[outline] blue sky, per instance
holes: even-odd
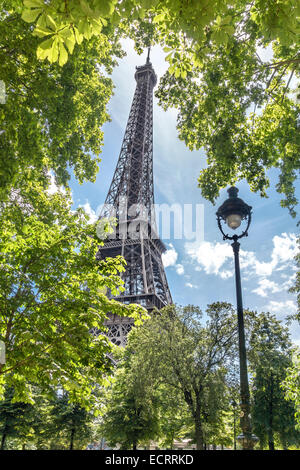
[[[226,190],[221,191],[220,197],[215,206],[203,199],[197,185],[197,178],[201,169],[205,166],[205,153],[201,151],[190,152],[176,135],[176,110],[162,111],[154,97],[154,168],[155,200],[156,204],[204,204],[204,240],[192,243],[183,239],[164,239],[167,251],[163,258],[170,288],[174,302],[183,305],[190,303],[201,306],[204,311],[207,304],[217,301],[227,301],[235,305],[235,291],[232,249],[229,242],[224,242],[217,227],[215,213],[217,208],[227,196]],[[268,192],[269,198],[264,200],[257,194],[251,192],[246,182],[238,183],[239,196],[253,207],[253,218],[248,237],[241,240],[241,265],[244,308],[260,311],[270,311],[284,322],[287,316],[296,311],[296,296],[287,292],[292,283],[296,272],[294,258],[296,251],[296,236],[298,232],[295,219],[292,219],[287,210],[280,207],[280,196],[275,190],[277,174],[275,169],[269,173],[271,186]],[[135,66],[144,64],[146,56],[139,56],[134,52],[132,42],[128,40],[123,43],[128,56],[120,60],[112,76],[115,86],[115,93],[110,102],[109,109],[112,121],[104,126],[104,144],[97,182],[80,185],[73,179],[71,185],[74,207],[82,206],[94,219],[98,206],[104,203],[118,158],[136,84],[134,78]],[[163,53],[157,46],[151,50],[151,62],[159,79],[167,68]],[[290,325],[291,336],[294,342],[300,346],[300,326],[295,322]]]

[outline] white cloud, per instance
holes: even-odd
[[[197,288],[197,286],[193,284],[188,282],[188,283],[185,284],[186,287],[193,288]]]
[[[81,207],[82,207],[86,213],[89,217],[89,223],[93,223],[97,221],[98,219],[98,217],[95,212],[91,207],[89,202],[87,202],[83,205],[78,206]]]
[[[268,262],[262,262],[257,259],[255,253],[248,251],[240,250],[240,263],[241,269],[246,270],[258,276],[269,276],[271,275],[276,264],[272,261]]]
[[[224,276],[225,271],[224,270],[221,275],[220,269],[227,260],[228,258],[232,260],[233,256],[232,249],[229,244],[223,244],[218,242],[214,244],[210,242],[205,242],[199,243],[186,243],[185,248],[188,256],[189,256],[199,264],[198,269],[204,269],[205,273],[210,274],[214,274]],[[224,277],[229,277],[227,272]]]
[[[295,267],[294,258],[297,253],[297,236],[293,233],[283,233],[272,238],[272,250],[267,261],[260,260],[255,252],[240,250],[240,265],[243,272],[243,281],[247,281],[251,282],[250,289],[253,293],[261,297],[266,298],[276,293],[281,293],[286,292],[295,283],[295,272],[291,273]],[[197,271],[203,271],[207,274],[213,274],[219,276],[225,280],[230,278],[234,275],[233,254],[232,249],[229,243],[194,242],[185,244],[185,249],[187,256],[191,258],[195,263],[194,269]],[[280,310],[288,309],[295,310],[293,302],[289,301],[282,303],[272,301],[269,306],[273,308],[275,313]],[[275,280],[270,277],[275,275]]]
[[[175,265],[177,260],[178,254],[172,244],[169,244],[170,248],[166,252],[162,254],[162,258],[163,264],[165,268],[170,266],[174,266]]]
[[[163,264],[165,268],[170,267],[170,266],[175,267],[176,272],[179,276],[184,274],[184,267],[182,264],[178,263],[179,264],[176,263],[178,256],[178,254],[175,249],[173,245],[171,243],[167,246],[169,246],[169,248],[166,252],[162,254],[162,258]]]
[[[251,291],[263,297],[267,297],[269,293],[273,293],[280,292],[283,288],[273,281],[264,278],[259,280],[259,287]]]
[[[267,310],[279,316],[279,317],[283,317],[294,314],[297,312],[297,306],[295,302],[291,300],[281,301],[275,301],[271,300],[268,304],[264,306],[264,310]]]
[[[182,264],[178,264],[175,266],[177,274],[179,275],[183,275],[184,273],[184,266]]]
[[[50,184],[46,191],[49,195],[52,195],[56,193],[56,192],[60,192],[64,194],[66,194],[66,190],[61,186],[58,186],[55,181],[55,178],[53,174],[49,172],[48,175],[50,179]]]
[[[254,252],[240,251],[240,255],[241,269],[249,269],[258,276],[271,276],[274,270],[279,271],[286,269],[293,261],[297,251],[297,241],[295,233],[282,233],[281,236],[275,235],[272,240],[273,247],[270,261],[267,262],[258,260]]]
[[[223,279],[227,279],[233,276],[233,270],[229,271],[230,270],[223,270],[225,271],[220,271],[219,273],[221,278]]]
[[[281,271],[287,268],[293,261],[297,251],[297,239],[295,233],[282,233],[280,236],[276,234],[273,238],[273,247],[270,261],[259,261],[253,251],[248,251],[240,250],[240,257],[241,269],[246,269],[259,276],[271,276],[275,270],[277,271]]]
[[[291,287],[295,285],[295,283],[297,274],[296,272],[290,276],[285,274],[285,276],[283,273],[281,277],[285,279],[288,279],[282,284],[282,288],[283,288],[287,290],[291,288]]]
[[[297,253],[297,239],[295,233],[286,234],[288,233],[282,233],[281,236],[274,236],[273,240],[274,248],[272,254],[272,258],[273,262],[277,265],[281,262],[286,262],[294,259]]]

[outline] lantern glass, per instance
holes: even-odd
[[[238,214],[231,214],[226,218],[226,222],[229,227],[234,230],[238,228],[241,224],[242,216]]]

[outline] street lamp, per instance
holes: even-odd
[[[234,254],[237,307],[238,325],[239,349],[240,375],[240,386],[241,408],[240,421],[242,432],[243,433],[236,438],[241,442],[243,450],[252,450],[255,444],[258,439],[252,432],[250,410],[250,398],[247,367],[247,362],[245,340],[244,321],[241,284],[239,257],[239,250],[240,244],[237,240],[248,235],[248,231],[251,221],[251,206],[247,205],[242,199],[238,198],[238,190],[235,186],[228,189],[229,197],[219,208],[216,214],[217,218],[218,226],[223,236],[223,240],[233,240],[232,246]],[[235,230],[240,226],[244,219],[246,227],[240,235],[235,234],[231,236],[225,233],[222,226],[222,222],[227,224],[230,229]]]

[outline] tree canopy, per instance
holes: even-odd
[[[111,446],[115,447],[119,445],[122,450],[131,449],[136,450],[137,446],[149,441],[157,436],[159,427],[158,423],[157,402],[153,393],[149,393],[149,387],[142,382],[141,377],[134,369],[126,367],[118,367],[111,390],[106,393],[105,406],[100,427],[102,434]]]
[[[63,3],[59,0],[27,0],[21,1],[13,0],[14,7],[22,11],[22,17],[26,22],[35,23],[34,34],[44,39],[44,44],[38,54],[43,50],[42,58],[47,58],[54,62],[58,60],[63,65],[72,51],[75,43],[81,43],[84,38],[88,39],[92,36],[99,34],[108,23],[116,26],[123,22],[138,20],[153,23],[157,29],[159,38],[165,41],[170,32],[169,42],[173,42],[177,47],[176,34],[183,34],[192,41],[202,57],[207,52],[200,49],[205,48],[208,39],[218,44],[228,44],[233,34],[239,33],[243,36],[243,25],[250,19],[254,29],[258,31],[261,38],[266,43],[276,40],[282,45],[290,47],[295,45],[299,31],[299,3],[295,0],[258,0],[254,1],[246,0],[213,1],[201,0],[120,0],[93,0],[89,1],[81,0],[67,0]]]
[[[119,275],[124,269],[124,261],[120,257],[97,262],[96,255],[100,242],[96,235],[96,227],[89,223],[82,210],[73,211],[68,182],[72,172],[79,182],[94,179],[98,171],[99,156],[103,140],[102,124],[109,119],[106,107],[114,86],[108,76],[116,62],[116,58],[122,56],[117,35],[110,29],[73,48],[67,63],[62,68],[62,62],[41,61],[36,51],[41,39],[32,34],[33,27],[21,18],[22,1],[1,1],[0,26],[0,78],[5,87],[5,95],[0,104],[0,248],[0,311],[0,342],[6,346],[6,364],[0,364],[0,385],[12,387],[16,401],[32,402],[31,384],[39,385],[46,390],[60,387],[68,391],[70,399],[90,408],[95,400],[92,389],[104,383],[111,367],[108,355],[112,348],[105,336],[104,321],[108,312],[129,315],[143,311],[137,307],[125,306],[106,298],[107,288],[113,293],[123,288]],[[65,189],[54,192],[50,183],[55,183],[57,188],[63,185]],[[91,335],[91,329],[101,332],[98,336]]]
[[[131,366],[143,384],[148,384],[148,389],[153,393],[162,386],[172,390],[171,396],[177,393],[181,402],[185,401],[188,414],[193,427],[192,436],[197,445],[197,449],[203,449],[204,445],[211,436],[211,428],[220,416],[221,411],[224,406],[226,366],[235,355],[236,334],[237,332],[234,312],[230,304],[223,303],[215,303],[207,307],[208,322],[204,326],[202,322],[202,313],[198,307],[192,306],[181,307],[169,306],[164,308],[141,326],[133,329],[129,336],[127,351],[130,356]]]
[[[96,256],[100,243],[97,237],[95,225],[88,223],[88,217],[82,209],[72,212],[70,198],[60,192],[48,194],[36,182],[17,190],[12,190],[10,196],[0,209],[1,236],[0,241],[0,339],[6,346],[6,364],[0,364],[0,384],[13,387],[16,401],[31,402],[31,384],[40,385],[42,389],[62,388],[69,392],[70,399],[90,408],[96,400],[92,392],[94,387],[104,385],[112,367],[108,354],[113,348],[105,334],[104,321],[108,313],[133,316],[138,320],[145,309],[134,305],[125,306],[105,296],[108,288],[114,296],[122,287],[122,282],[118,274],[124,270],[124,260],[120,257],[97,261]],[[100,334],[94,335],[90,333],[94,328]]]
[[[12,186],[16,188],[28,180],[41,181],[46,186],[49,182],[49,171],[53,173],[57,184],[67,186],[72,171],[80,183],[86,180],[93,181],[98,171],[99,156],[103,142],[102,124],[109,119],[106,107],[112,93],[113,85],[108,75],[115,63],[115,58],[122,56],[116,35],[111,34],[94,36],[89,42],[85,41],[80,47],[75,47],[67,64],[63,67],[57,63],[43,62],[35,55],[40,39],[32,35],[32,27],[23,21],[17,13],[8,9],[7,3],[1,1],[0,26],[1,45],[0,50],[0,80],[5,84],[5,100],[0,105],[0,195],[2,201]]]
[[[38,38],[37,55],[40,59],[65,64],[75,51],[75,45],[83,46],[90,38],[107,36],[108,31],[119,32],[134,39],[138,50],[151,44],[161,44],[165,49],[170,66],[160,83],[157,95],[162,106],[166,108],[173,106],[178,109],[178,128],[179,136],[191,150],[204,147],[207,157],[207,167],[200,172],[199,183],[203,196],[214,202],[220,189],[245,178],[252,190],[266,197],[269,184],[268,169],[275,168],[279,170],[277,190],[285,196],[281,203],[295,216],[296,198],[294,184],[299,168],[299,105],[289,94],[292,77],[299,77],[299,47],[300,9],[298,0],[230,0],[226,1],[188,0],[121,0],[94,1],[75,0],[59,1],[27,0],[23,2],[14,0],[9,8],[21,13],[24,21],[34,25],[33,35]],[[261,58],[260,53],[266,47],[269,53],[267,60]]]
[[[118,58],[123,56],[119,41],[121,37],[133,38],[137,51],[156,43],[164,48],[169,67],[155,92],[163,109],[174,107],[178,110],[178,135],[190,149],[205,148],[207,163],[198,180],[203,196],[213,203],[222,188],[245,178],[252,190],[266,197],[269,184],[269,170],[275,169],[278,176],[277,190],[283,194],[282,204],[294,217],[296,204],[295,183],[300,165],[299,148],[300,104],[291,93],[295,83],[299,88],[299,23],[300,8],[298,0],[64,0],[0,0],[0,81],[1,88],[0,109],[0,340],[6,347],[6,364],[0,364],[0,389],[13,391],[13,397],[3,404],[7,433],[15,434],[14,413],[34,402],[33,385],[52,395],[54,388],[64,388],[70,400],[87,409],[98,403],[94,389],[105,384],[111,369],[109,355],[112,347],[104,334],[104,321],[108,312],[140,319],[144,311],[138,307],[122,305],[106,298],[107,288],[114,294],[123,287],[118,273],[125,269],[122,258],[95,261],[99,243],[93,226],[80,210],[72,212],[69,192],[49,192],[50,175],[66,189],[72,172],[80,183],[96,178],[103,137],[102,126],[108,119],[107,106],[114,85],[109,76]],[[134,374],[130,388],[126,388],[126,376],[120,373],[115,386],[118,398],[123,397],[122,407],[115,399],[108,413],[115,426],[120,426],[120,416],[133,420],[141,441],[158,433],[159,404],[169,412],[170,408],[154,393],[149,380],[164,381],[163,386],[178,390],[194,425],[194,436],[199,448],[203,447],[205,438],[225,434],[224,415],[227,411],[224,361],[234,356],[235,332],[232,307],[227,304],[213,304],[208,311],[210,322],[207,328],[200,324],[201,311],[197,308],[185,307],[178,317],[175,307],[170,307],[146,323],[141,336],[131,335],[132,346],[141,353],[140,371],[147,378],[150,392],[145,403],[144,388],[140,387],[138,396]],[[267,421],[266,403],[280,403],[280,413],[285,413],[279,383],[285,376],[278,366],[278,351],[271,351],[260,343],[252,351],[257,366],[256,379],[261,389],[256,397]],[[296,358],[284,383],[287,397],[295,402],[296,418],[299,423],[299,362]],[[169,431],[171,442],[183,416],[173,416]],[[136,443],[123,422],[123,444]],[[262,350],[274,363],[270,371],[258,353]],[[299,278],[293,291],[299,292]]]
[[[119,442],[124,449],[151,440],[163,445],[173,446],[173,441],[187,438],[196,443],[198,449],[220,445],[231,446],[234,425],[236,436],[240,433],[239,413],[235,408],[240,401],[239,380],[237,376],[238,363],[236,314],[230,304],[219,302],[207,306],[207,319],[203,318],[200,309],[194,306],[183,307],[173,306],[166,307],[130,332],[127,347],[120,353],[115,382],[106,397],[106,407],[101,428],[104,437],[114,445]],[[258,436],[261,449],[299,447],[299,433],[296,428],[297,410],[295,378],[297,371],[287,377],[287,372],[292,366],[292,346],[287,328],[271,314],[245,311],[245,325],[247,334],[248,356],[251,390],[251,416],[254,433]],[[289,389],[289,400],[285,399],[284,387]]]
[[[292,346],[287,328],[271,314],[267,313],[248,312],[251,324],[249,346],[249,353],[250,371],[253,376],[252,382],[253,396],[252,412],[254,433],[258,436],[261,448],[267,443],[269,450],[274,450],[276,445],[286,449],[290,445],[299,445],[300,434],[295,428],[295,406],[292,401],[286,400],[282,384],[286,378],[288,369],[292,366]]]

